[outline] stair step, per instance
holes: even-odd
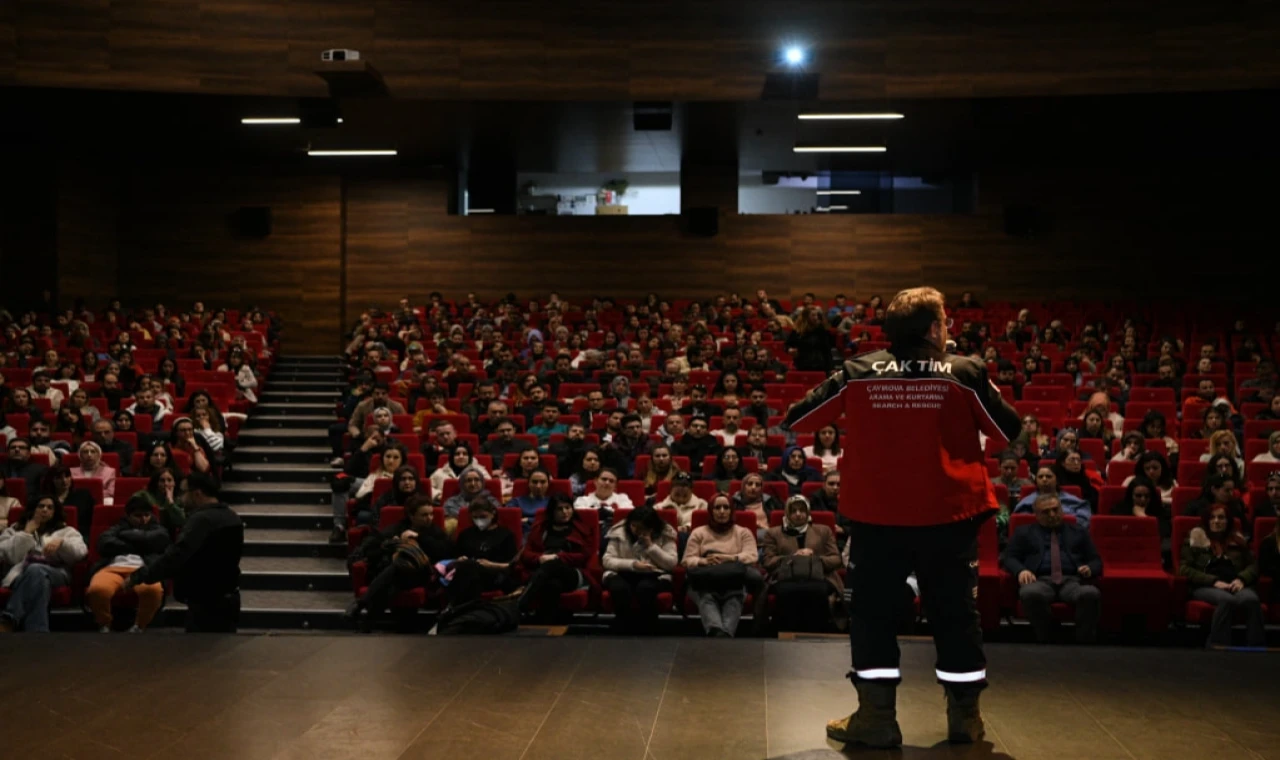
[[[350,590],[351,586],[345,560],[331,557],[306,557],[244,556],[241,561],[241,586],[246,589],[307,591],[316,590]]]
[[[328,399],[337,399],[341,397],[341,391],[337,390],[331,391],[289,391],[287,392],[269,388],[262,393],[260,397],[264,403],[276,403],[276,401],[268,401],[268,399],[274,399],[285,396],[296,397],[303,400]]]
[[[285,446],[293,446],[305,442],[317,445],[328,442],[327,430],[316,428],[282,428],[264,427],[262,428],[242,428],[239,434],[239,441],[249,445],[266,446],[280,445]]]
[[[305,483],[322,483],[327,485],[336,471],[325,462],[316,462],[314,456],[311,463],[298,464],[273,462],[236,464],[233,469],[234,482],[246,483],[290,482]]]
[[[244,555],[259,557],[323,557],[343,559],[347,556],[347,543],[333,544],[328,543],[329,530],[313,528],[300,530],[296,529],[268,528],[246,528],[245,535]]]
[[[233,456],[233,461],[237,469],[247,464],[327,464],[332,455],[330,446],[303,446],[299,445],[287,446],[272,446],[248,445],[236,447]]]
[[[278,402],[273,401],[260,403],[254,408],[255,413],[271,415],[318,415],[333,417],[334,405],[330,403],[320,402]]]
[[[286,355],[278,357],[275,366],[287,365],[331,365],[340,366],[344,364],[342,358],[338,356],[300,355]]]
[[[272,384],[273,389],[296,390],[342,390],[347,384],[343,381],[338,379],[330,380],[282,380],[275,383],[273,374]]]
[[[307,504],[332,505],[332,498],[329,486],[323,483],[295,482],[232,482],[224,485],[221,491],[223,499],[229,504],[254,504],[258,503],[287,504]]]
[[[245,421],[243,429],[266,428],[311,428],[325,430],[338,420],[331,414],[327,415],[307,414],[281,415],[254,414]]]
[[[309,504],[264,504],[240,504],[232,505],[232,509],[240,515],[247,529],[279,529],[327,532],[331,528],[333,521],[331,505]]]

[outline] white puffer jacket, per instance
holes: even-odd
[[[87,548],[82,536],[73,526],[67,526],[38,538],[24,531],[25,521],[20,520],[20,525],[7,527],[0,535],[0,567],[8,568],[0,587],[9,587],[19,576],[29,558],[42,559],[52,566],[68,568],[87,557]],[[61,544],[53,556],[44,556],[43,547],[55,540],[60,540]]]

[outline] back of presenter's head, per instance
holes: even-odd
[[[894,348],[905,348],[923,341],[941,350],[945,347],[948,337],[948,320],[945,310],[945,299],[941,292],[931,287],[919,287],[900,291],[887,308],[883,330]]]

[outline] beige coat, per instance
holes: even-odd
[[[837,593],[842,594],[844,589],[842,579],[838,572],[843,563],[833,531],[829,527],[811,523],[802,538],[804,542],[802,547],[799,538],[787,535],[781,526],[768,528],[763,541],[763,565],[765,570],[772,574],[777,570],[785,557],[795,554],[802,548],[809,548],[820,558],[826,573],[826,580],[833,586]]]

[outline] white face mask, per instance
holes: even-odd
[[[484,517],[478,517],[473,519],[473,524],[480,530],[487,530],[492,523],[492,518]]]

